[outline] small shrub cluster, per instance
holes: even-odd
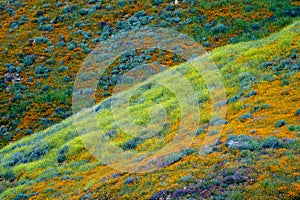
[[[36,44],[40,44],[44,43],[44,44],[48,42],[49,41],[48,38],[46,38],[42,36],[43,37],[36,37],[34,40]]]
[[[166,190],[161,190],[153,194],[150,198],[150,200],[151,200],[166,199],[171,193],[170,191]]]
[[[179,152],[173,153],[170,154],[165,157],[163,161],[158,163],[157,165],[160,169],[161,168],[168,166],[177,162],[182,159],[182,158],[191,154],[196,151],[194,150],[196,149],[190,148],[183,150]]]
[[[227,103],[226,101],[227,104],[237,102],[239,99],[240,101],[240,99],[242,96],[242,92],[238,93],[238,94],[227,99]]]
[[[32,55],[28,55],[24,57],[23,64],[24,67],[29,66],[33,64],[35,60],[35,58],[34,54],[30,54]]]
[[[28,21],[28,17],[27,16],[23,14],[20,18],[19,21],[11,22],[10,25],[9,33],[11,33],[15,30],[17,29],[27,21]]]
[[[300,116],[300,108],[298,109],[297,110],[295,114],[296,116]]]
[[[249,136],[243,134],[238,136],[234,135],[230,135],[227,139],[227,141],[225,145],[229,148],[233,150],[235,149],[242,150],[248,150],[252,151],[261,149],[261,144],[255,139]]]
[[[296,126],[298,125],[290,125],[289,127],[289,131],[294,132],[300,132],[300,125]]]
[[[228,124],[228,121],[224,119],[216,118],[214,119],[213,119],[210,121],[210,125],[213,126],[221,125],[224,124]]]
[[[144,141],[142,138],[137,137],[132,139],[131,139],[122,145],[122,149],[127,150],[132,150],[134,149],[140,144]]]
[[[263,142],[262,147],[265,148],[279,148],[283,147],[283,143],[276,137],[268,137],[270,138],[266,138]]]
[[[256,94],[258,93],[254,90],[250,91],[252,92],[247,93],[245,97],[248,98],[252,96],[258,95]]]
[[[42,31],[48,31],[49,32],[53,30],[53,26],[50,24],[43,24],[45,25],[40,25],[38,29]]]
[[[287,125],[286,121],[284,120],[279,120],[275,123],[275,127],[279,128]]]
[[[246,113],[244,114],[240,116],[239,116],[238,120],[241,122],[244,122],[249,119],[252,119],[253,117],[251,113]]]
[[[138,182],[139,178],[135,177],[129,177],[124,180],[124,184],[128,185],[129,184],[133,184]]]
[[[261,106],[257,105],[253,106],[253,107],[250,112],[251,113],[255,113],[262,110],[265,110],[272,107],[270,104],[264,104],[260,105]]]
[[[65,146],[58,151],[57,162],[60,164],[66,161],[67,157],[66,158],[66,154],[68,151],[69,147],[67,146]]]
[[[32,162],[39,159],[43,156],[49,151],[50,147],[50,145],[46,145],[48,144],[40,146],[34,146],[31,151],[26,153],[20,152],[19,152],[12,154],[10,159],[7,164],[7,165],[11,167],[17,165],[21,164],[22,163],[27,163]]]

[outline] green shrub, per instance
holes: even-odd
[[[127,150],[131,150],[136,148],[139,144],[143,142],[143,139],[136,137],[138,138],[134,138],[128,141],[122,145],[122,149]]]
[[[58,153],[57,160],[58,163],[62,163],[67,160],[66,153],[68,152],[69,148],[68,146],[64,146],[63,148],[59,149]]]
[[[287,125],[286,121],[282,120],[278,120],[275,124],[275,127],[279,128]]]
[[[295,114],[296,116],[300,116],[300,108],[298,109],[297,110]]]
[[[253,117],[251,113],[246,113],[244,114],[240,116],[239,116],[238,120],[241,122],[244,122],[248,119],[252,119]]]
[[[28,55],[24,57],[23,64],[24,67],[32,65],[34,63],[35,57],[32,53],[31,55]]]
[[[50,24],[46,24],[44,25],[40,25],[38,29],[42,31],[52,31],[53,30],[53,26]]]
[[[270,138],[266,138],[263,142],[263,148],[279,148],[283,147],[283,143],[276,137],[268,137]]]
[[[191,183],[196,180],[195,179],[193,176],[189,174],[189,175],[182,177],[176,182],[181,183]]]
[[[300,131],[300,125],[298,126],[294,125],[290,125],[289,127],[289,131],[293,132]]]
[[[151,0],[152,4],[156,6],[157,6],[161,4],[162,4],[162,0]]]

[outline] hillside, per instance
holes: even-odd
[[[29,135],[58,123],[72,115],[72,95],[75,76],[82,61],[98,44],[113,35],[123,30],[131,30],[145,25],[175,29],[192,37],[208,50],[230,44],[263,38],[277,31],[299,19],[300,11],[299,2],[292,0],[283,0],[279,1],[269,0],[256,1],[252,0],[224,0],[220,1],[206,0],[199,1],[195,0],[180,1],[180,4],[173,4],[165,0],[131,0],[127,1],[123,0],[112,1],[104,0],[73,1],[39,0],[26,1],[8,0],[0,3],[0,34],[1,50],[0,59],[2,66],[0,70],[0,93],[1,97],[0,128],[0,146],[2,147],[25,136]],[[171,53],[165,52],[160,56],[160,52],[136,51],[130,60],[116,60],[106,72],[109,79],[108,83],[104,80],[100,81],[96,98],[98,103],[110,96],[114,86],[111,80],[114,68],[124,64],[127,69],[133,69],[136,65],[157,59],[167,66],[171,67],[180,64],[181,60]]]
[[[130,106],[130,113],[136,123],[147,124],[151,121],[148,114],[149,106],[158,101],[167,111],[167,122],[159,134],[145,138],[128,136],[116,126],[114,119],[124,119],[122,115],[114,116],[109,104],[112,100],[108,98],[92,109],[87,109],[51,127],[21,139],[0,149],[1,194],[0,199],[72,199],[152,199],[167,198],[216,199],[296,199],[300,197],[299,151],[300,123],[300,71],[299,54],[300,22],[298,21],[280,31],[260,40],[244,42],[214,49],[208,54],[216,64],[223,77],[227,98],[226,102],[218,102],[218,106],[226,106],[227,114],[223,118],[212,121],[210,98],[202,76],[187,64],[181,64],[154,76],[153,80],[168,80],[164,73],[173,74],[177,71],[183,73],[184,77],[201,93],[197,98],[201,112],[199,126],[195,131],[192,143],[188,149],[180,150],[173,148],[163,153],[165,158],[154,163],[156,171],[136,173],[132,172],[122,172],[111,167],[118,168],[130,165],[126,159],[116,163],[111,163],[110,152],[100,151],[100,155],[107,163],[101,163],[88,152],[84,143],[94,139],[94,129],[100,126],[103,131],[96,139],[115,145],[128,152],[153,152],[172,142],[179,126],[180,114],[175,96],[163,87],[152,85],[137,91]],[[220,140],[208,144],[211,148],[202,148],[206,137],[218,135]],[[222,131],[217,133],[209,128],[222,126]],[[86,132],[82,135],[78,135],[82,130]],[[147,162],[140,158],[140,163]]]

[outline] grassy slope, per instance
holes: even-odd
[[[228,112],[226,119],[228,123],[224,127],[221,137],[222,144],[216,145],[213,150],[205,156],[198,156],[196,152],[186,156],[174,163],[155,172],[139,174],[121,173],[100,163],[87,152],[76,133],[72,116],[61,123],[9,145],[0,150],[1,159],[0,170],[3,178],[1,182],[3,190],[0,195],[0,199],[9,199],[19,195],[31,196],[38,199],[47,197],[60,199],[64,198],[97,197],[108,197],[112,199],[123,198],[147,198],[161,190],[168,190],[168,194],[175,196],[179,193],[196,197],[200,195],[205,197],[214,196],[230,197],[235,199],[243,197],[249,199],[255,198],[262,199],[271,199],[277,197],[288,199],[299,196],[299,133],[289,128],[292,124],[299,125],[299,116],[294,116],[299,105],[300,75],[299,71],[290,69],[294,66],[299,66],[299,36],[300,23],[296,22],[278,33],[272,35],[266,39],[228,46],[216,49],[211,52],[211,57],[217,64],[224,78],[228,99],[241,92],[241,95],[236,102],[228,103],[227,108]],[[113,127],[113,122],[109,109],[103,109],[97,115],[105,131],[110,131]],[[229,148],[226,140],[230,135],[232,141],[244,140],[231,135],[249,135],[250,139],[245,140],[252,148]],[[196,87],[203,88],[201,78],[192,69],[186,68],[186,75]],[[224,178],[237,173],[243,174],[246,180],[241,184],[227,182]],[[171,127],[165,136],[161,145],[171,137],[177,126],[177,116],[176,111],[171,122]],[[153,149],[157,138],[153,138],[136,147],[136,151]],[[204,113],[201,117],[201,126],[206,125],[210,117],[205,111],[209,105],[205,100],[201,107]],[[157,98],[162,89],[157,87],[145,92],[146,99]],[[121,145],[130,139],[117,129],[117,135],[113,141]],[[58,153],[64,146],[68,146],[68,150],[64,153],[67,159],[62,164],[57,161]],[[270,148],[264,138],[275,135],[280,141],[270,141],[281,148]],[[192,147],[197,149],[207,132],[204,127],[204,132],[195,138]],[[147,106],[147,100],[145,104],[131,106],[137,116],[145,117],[147,112],[136,114],[135,107],[142,108]],[[286,69],[274,69],[285,60],[291,60]],[[277,120],[285,120],[289,125],[278,128],[274,125]],[[171,96],[161,101],[168,107],[175,101]],[[239,117],[252,111],[252,118],[241,122]],[[246,93],[254,89],[258,94],[249,98],[245,98]],[[273,61],[273,66],[261,69],[262,63]],[[137,178],[133,183],[125,184],[131,178]],[[296,54],[297,59],[291,59],[291,54]],[[173,68],[181,70],[185,65]],[[285,80],[289,80],[289,85],[283,84]],[[255,128],[255,133],[249,133]],[[206,194],[200,193],[206,190]]]
[[[140,18],[145,24],[173,28],[190,36],[210,50],[227,44],[252,40],[265,37],[277,31],[298,19],[300,14],[298,2],[292,0],[280,1],[269,0],[257,1],[250,1],[239,0],[234,2],[225,0],[217,1],[208,0],[204,1],[188,1],[172,7],[165,0],[160,6],[153,6],[153,2],[160,2],[147,0],[141,1],[133,1],[129,3],[125,1],[87,1],[75,0],[66,2],[62,1],[60,6],[56,0],[44,1],[35,0],[18,2],[13,1],[2,2],[0,8],[1,15],[0,46],[0,61],[5,67],[0,67],[0,94],[1,98],[0,127],[0,147],[4,146],[10,142],[46,128],[66,118],[71,115],[71,97],[75,76],[83,59],[90,50],[94,48],[102,33],[109,28],[112,35],[120,30],[129,28],[133,23],[124,27],[115,26],[119,21],[126,21],[136,14],[143,15],[140,11],[145,10],[147,15]],[[105,85],[100,85],[97,97],[99,101],[109,96],[113,86],[109,86],[109,91],[102,89]],[[161,58],[163,63],[170,67],[178,64],[172,55],[166,55]],[[27,66],[23,66],[28,55],[35,55],[35,61]],[[95,5],[97,9],[93,12],[80,14],[83,8],[92,11]],[[9,77],[15,77],[19,74],[20,81],[12,82]],[[40,43],[30,41],[37,38],[47,40]],[[45,26],[52,26],[53,30],[39,30]],[[44,67],[37,73],[36,69],[40,65]],[[153,16],[152,20],[147,21],[149,16]],[[100,22],[108,24],[102,27]],[[151,56],[157,59],[157,54]],[[70,48],[73,44],[76,48]]]

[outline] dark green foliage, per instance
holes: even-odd
[[[227,29],[225,25],[221,23],[219,24],[218,24],[214,27],[213,31],[215,32],[213,33],[224,33],[226,30]]]
[[[289,131],[293,132],[298,131],[300,132],[300,126],[292,125],[289,126]]]
[[[260,29],[260,24],[257,22],[256,22],[252,24],[252,29],[257,31],[258,30]]]
[[[64,76],[62,80],[65,82],[71,82],[72,80],[70,76]]]
[[[182,159],[182,158],[191,154],[195,152],[195,149],[191,148],[187,148],[189,149],[182,150],[179,152],[172,153],[166,156],[161,162],[157,163],[157,165],[160,169],[161,168],[168,166],[177,162]]]
[[[16,178],[15,174],[11,171],[9,171],[0,176],[2,177],[6,180],[11,181],[9,182],[13,182]]]
[[[248,119],[252,119],[252,114],[250,113],[246,113],[242,115],[238,118],[240,120],[238,121],[244,122]]]
[[[162,0],[151,0],[152,4],[157,6],[161,4],[162,4]]]
[[[285,86],[290,84],[290,81],[287,79],[283,79],[285,80],[282,80],[281,86]]]
[[[53,26],[50,24],[44,24],[46,25],[41,25],[39,26],[39,30],[44,31],[52,31],[53,30]]]
[[[298,109],[297,110],[295,114],[296,116],[300,116],[300,108]]]
[[[209,47],[210,45],[210,43],[205,41],[203,44],[204,47]]]
[[[124,7],[126,4],[126,0],[119,0],[117,4],[119,7]]]
[[[31,55],[28,55],[24,57],[23,64],[24,67],[32,65],[34,63],[35,57],[32,53]]]
[[[46,38],[42,36],[43,37],[38,37],[34,39],[34,40],[36,44],[47,43],[49,41],[48,38]]]
[[[71,43],[67,45],[67,49],[70,50],[72,50],[76,48],[76,46],[72,43]]]
[[[247,93],[245,97],[248,98],[252,96],[258,95],[256,94],[258,93],[254,90],[252,91],[248,93]]]
[[[260,150],[262,146],[261,143],[261,142],[254,138],[247,135],[241,134],[243,135],[235,136],[237,135],[232,135],[228,136],[227,140],[226,145],[227,146],[231,149],[246,150],[254,151],[255,150]]]
[[[56,7],[61,7],[63,4],[61,2],[57,2],[56,5]]]
[[[82,15],[87,15],[89,10],[90,9],[84,8],[83,8],[78,12]]]
[[[19,193],[12,199],[15,200],[25,200],[29,199],[34,196],[40,194],[37,192],[35,193],[26,194],[24,193]]]
[[[195,177],[191,176],[192,175],[189,175],[182,177],[176,182],[181,183],[185,183],[189,184],[195,181]]]
[[[18,165],[22,163],[27,163],[32,162],[39,159],[47,153],[50,148],[50,146],[48,145],[36,145],[38,146],[34,146],[31,151],[26,153],[20,152],[19,152],[12,154],[10,159],[7,164],[7,165],[11,167],[17,165]]]
[[[69,147],[67,146],[65,146],[58,151],[57,162],[61,164],[62,163],[66,161],[67,159],[66,154],[68,151]]]
[[[141,139],[143,138],[137,138],[139,137],[135,138],[134,138],[130,140],[124,144],[122,145],[122,149],[126,150],[130,150],[134,149],[145,140]]]
[[[226,101],[227,104],[237,102],[239,99],[240,101],[240,99],[242,95],[241,91],[239,94],[238,92],[238,94],[227,99],[227,103]]]
[[[251,12],[252,10],[252,6],[250,5],[246,5],[245,10],[247,12]]]
[[[195,134],[197,136],[201,134],[205,131],[204,128],[201,128],[197,129],[197,130]]]
[[[287,125],[286,121],[282,120],[280,120],[275,123],[275,127],[279,128]]]
[[[270,138],[266,138],[263,143],[263,147],[266,148],[279,148],[283,147],[283,143],[276,137],[268,137]]]
[[[28,195],[23,193],[20,193],[16,195],[13,200],[25,200],[29,199],[29,196]]]
[[[68,67],[64,66],[61,66],[57,68],[57,71],[61,73],[68,70]]]

